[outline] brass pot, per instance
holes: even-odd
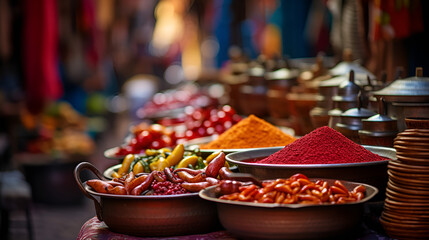
[[[376,91],[372,92],[375,97],[383,97],[386,102],[397,102],[420,103],[429,102],[429,78],[423,76],[423,68],[416,68],[416,76],[406,78],[402,79],[397,79],[381,90]]]
[[[119,233],[137,236],[154,237],[159,237],[174,236],[206,233],[219,229],[219,225],[216,208],[215,204],[203,200],[195,193],[175,195],[147,196],[119,195],[97,193],[85,183],[81,181],[80,174],[84,169],[89,170],[95,174],[99,179],[106,180],[98,170],[91,164],[87,162],[82,162],[74,169],[74,177],[80,189],[86,197],[94,201],[97,218],[105,223],[111,231]]]
[[[378,102],[379,106],[378,110],[379,114],[370,117],[366,119],[362,119],[362,129],[358,131],[359,136],[361,144],[377,146],[393,147],[394,140],[398,132],[397,125],[397,120],[387,116],[386,111],[386,107],[383,98],[380,98]]]
[[[382,96],[387,103],[387,108],[390,117],[398,119],[398,130],[402,131],[406,129],[405,118],[410,117],[429,118],[429,77],[423,77],[423,68],[416,68],[416,74],[415,76],[402,79],[397,79],[384,88],[380,90],[372,92],[372,95],[378,98]]]
[[[367,109],[363,108],[353,108],[348,110],[341,114],[340,122],[335,125],[335,129],[341,133],[348,138],[356,143],[361,144],[358,131],[362,129],[362,119],[366,119],[376,114],[375,113]]]

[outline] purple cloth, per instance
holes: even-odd
[[[117,233],[111,232],[105,224],[105,223],[98,220],[97,217],[93,217],[84,224],[81,229],[77,238],[77,240],[89,240],[87,239],[96,240],[152,240],[156,239],[181,240],[213,240],[217,239],[226,240],[237,240],[234,236],[226,231],[218,231],[205,234],[201,234],[182,236],[176,236],[160,238],[148,237],[138,237]],[[354,239],[359,240],[394,240],[389,237],[370,229],[365,227],[362,233]]]
[[[163,239],[174,240],[207,240],[216,239],[231,240],[236,239],[227,232],[225,231],[218,231],[205,234],[201,234],[184,236],[177,236],[161,238],[151,238],[153,237],[146,238],[138,237],[117,233],[111,232],[105,224],[105,223],[98,220],[97,217],[93,217],[84,224],[81,229],[77,238],[77,240],[86,240],[88,239],[95,240],[144,240]]]

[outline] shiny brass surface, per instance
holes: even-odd
[[[394,81],[387,86],[380,90],[372,92],[375,97],[382,97],[388,102],[405,102],[418,103],[429,102],[429,78],[425,77],[422,77],[422,68],[416,68],[416,76],[406,78],[402,79],[398,79]]]

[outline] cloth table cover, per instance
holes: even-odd
[[[172,240],[210,240],[214,239],[227,240],[237,240],[234,236],[228,232],[223,230],[204,234],[200,234],[183,236],[177,236],[157,238],[153,237],[139,237],[116,233],[110,231],[104,222],[99,221],[97,217],[93,217],[86,222],[82,227],[76,240],[143,240],[165,239]],[[354,239],[359,240],[392,240],[392,239],[380,233],[378,233],[368,228],[364,227],[362,233]],[[352,240],[353,238],[348,239]]]

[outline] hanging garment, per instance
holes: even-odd
[[[30,112],[34,114],[40,113],[43,109],[46,103],[52,100],[58,99],[62,94],[62,87],[57,66],[58,64],[58,27],[57,4],[57,0],[45,0],[35,1],[27,0],[23,2],[23,39],[22,43],[23,47],[23,64],[25,88],[25,94],[27,106]]]

